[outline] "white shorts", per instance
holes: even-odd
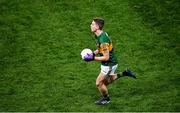
[[[101,73],[106,76],[107,75],[109,75],[114,74],[118,66],[118,64],[117,64],[113,66],[105,66],[101,65]]]

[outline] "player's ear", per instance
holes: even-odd
[[[98,26],[96,24],[95,28],[98,29]]]
[[[96,23],[95,22],[96,29],[100,29],[99,25]]]

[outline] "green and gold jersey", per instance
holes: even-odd
[[[96,42],[97,48],[99,51],[100,56],[103,56],[104,52],[108,50],[109,52],[109,60],[107,61],[102,61],[102,65],[107,66],[112,66],[117,64],[117,58],[115,56],[112,43],[111,39],[109,38],[107,33],[106,32],[102,32],[98,37],[96,35]]]

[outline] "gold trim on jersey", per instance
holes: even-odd
[[[113,47],[111,42],[110,44],[108,43],[101,43],[98,49],[99,51],[99,53],[103,54],[107,52],[108,49],[110,53],[111,52]]]

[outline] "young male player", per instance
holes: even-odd
[[[129,70],[127,69],[121,73],[115,74],[116,68],[118,67],[118,63],[116,58],[115,55],[113,47],[112,42],[107,33],[102,30],[104,25],[104,20],[101,18],[94,18],[90,26],[91,28],[91,30],[95,35],[96,42],[97,48],[94,52],[94,54],[91,54],[85,57],[85,60],[88,61],[93,61],[93,60],[97,61],[101,61],[101,70],[99,75],[96,80],[96,85],[102,96],[102,98],[96,101],[95,104],[102,105],[104,105],[110,102],[110,98],[108,92],[107,85],[108,85],[119,78],[124,76],[128,76],[134,78],[136,78],[135,74],[134,74]],[[98,54],[101,56],[96,56]]]

